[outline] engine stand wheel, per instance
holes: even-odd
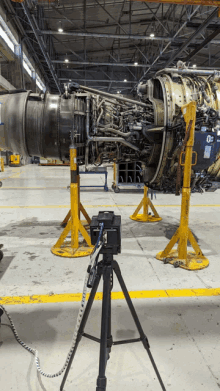
[[[113,183],[112,188],[112,189],[115,193],[119,193],[120,192],[120,188]]]

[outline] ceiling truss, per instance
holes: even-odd
[[[217,7],[194,5],[176,4],[140,1],[120,0],[60,0],[59,5],[46,2],[36,6],[36,1],[28,0],[23,4],[13,3],[9,0],[3,0],[8,16],[15,26],[26,43],[31,55],[37,63],[47,85],[51,92],[61,92],[64,84],[70,80],[78,81],[82,84],[99,87],[109,92],[119,90],[126,94],[135,94],[135,87],[138,82],[152,77],[157,70],[163,67],[175,65],[178,60],[195,63],[199,67],[220,67],[220,52],[218,48],[220,41],[220,22],[218,15]]]

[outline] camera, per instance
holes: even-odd
[[[102,222],[104,225],[100,239],[103,243],[102,250],[101,248],[100,254],[105,254],[110,253],[116,255],[121,252],[121,216],[115,215],[113,211],[100,211],[98,216],[93,216],[90,226],[91,243],[94,245],[96,244],[100,233]]]

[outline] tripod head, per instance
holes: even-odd
[[[98,261],[99,254],[103,254],[103,258],[102,262],[105,264],[110,264],[113,260],[113,255],[116,255],[121,252],[121,216],[115,216],[114,211],[101,211],[97,216],[93,216],[90,226],[91,243],[95,246],[92,256],[95,257],[93,265],[91,264],[88,269],[89,276],[88,278],[87,287],[92,288],[97,273]]]
[[[102,222],[104,225],[100,239],[103,244],[99,254],[107,254],[116,255],[121,252],[121,216],[115,215],[113,211],[100,211],[98,216],[93,216],[90,226],[91,241],[92,245],[96,244],[99,237]]]

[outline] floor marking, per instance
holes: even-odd
[[[70,208],[70,205],[38,205],[40,206],[32,205],[26,205],[28,206],[22,205],[24,206],[18,205],[10,206],[0,206],[0,209],[22,209],[26,208],[35,209],[44,208],[42,209],[53,208]],[[116,204],[110,205],[88,205],[84,203],[83,204],[85,208],[91,208],[110,207],[137,207],[138,205],[131,204],[125,205]],[[199,207],[197,208],[204,207],[220,207],[220,204],[201,204],[196,205],[190,205],[190,207]],[[181,205],[158,205],[154,204],[155,207],[181,207]]]
[[[20,170],[19,172],[14,173],[8,177],[5,177],[1,179],[4,180],[14,178],[18,176],[19,178],[20,174],[21,174],[25,171],[24,170]]]
[[[220,288],[198,288],[196,289],[177,289],[159,290],[133,291],[129,292],[131,298],[134,299],[157,298],[168,298],[191,297],[220,296]],[[74,302],[80,302],[82,298],[82,293],[74,293],[72,294],[65,294],[43,295],[21,296],[9,296],[0,298],[0,305],[11,305],[30,304],[51,303]],[[120,300],[125,298],[122,292],[112,292],[112,300]],[[102,293],[98,292],[95,297],[96,301],[102,300]],[[87,299],[88,301],[89,294],[87,294]]]
[[[62,189],[66,189],[66,187],[11,187],[5,186],[0,190],[9,189],[48,189],[46,190],[51,189],[55,190],[58,189],[56,190]]]
[[[49,205],[45,206],[47,205],[32,206],[28,205],[30,206],[0,206],[0,209],[26,209],[30,208],[31,209],[39,209],[44,208],[42,209],[49,208],[70,208],[70,205]]]

